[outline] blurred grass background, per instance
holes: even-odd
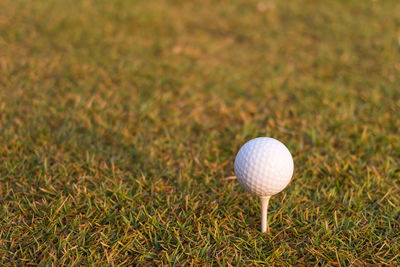
[[[100,0],[38,1],[4,0],[0,3],[0,259],[2,265],[40,264],[51,265],[129,264],[224,265],[400,265],[400,260],[400,78],[400,3],[396,1],[258,1],[251,0],[223,1],[148,1]],[[271,199],[269,211],[270,235],[259,233],[259,206],[257,198],[246,193],[235,180],[224,179],[233,174],[233,158],[241,145],[256,136],[270,136],[281,140],[292,151],[296,167],[293,181],[287,189]]]

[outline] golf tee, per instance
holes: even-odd
[[[270,197],[271,196],[260,196],[261,215],[261,232],[264,233],[267,231],[267,215],[268,205]]]

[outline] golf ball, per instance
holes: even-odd
[[[275,139],[267,137],[259,137],[249,141],[242,146],[236,156],[234,167],[237,179],[244,188],[250,192],[259,196],[271,196],[283,190],[289,183],[293,174],[294,166],[293,159],[290,152],[284,144]]]

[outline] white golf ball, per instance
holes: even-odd
[[[275,139],[267,137],[259,137],[249,141],[242,146],[236,156],[234,169],[238,181],[248,191],[259,196],[271,196],[283,190],[289,183],[293,175],[294,165],[291,154],[285,145],[279,141]]]

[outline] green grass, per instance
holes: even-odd
[[[396,1],[256,1],[252,0],[224,1],[104,1],[40,1],[2,0],[0,6],[0,265],[161,265],[332,265],[336,266],[385,265],[400,266],[400,3]],[[285,143],[294,155],[295,169],[293,181],[285,191],[271,198],[269,212],[270,234],[260,234],[259,200],[244,191],[235,180],[225,178],[233,175],[233,160],[240,146],[256,136],[271,136]]]

